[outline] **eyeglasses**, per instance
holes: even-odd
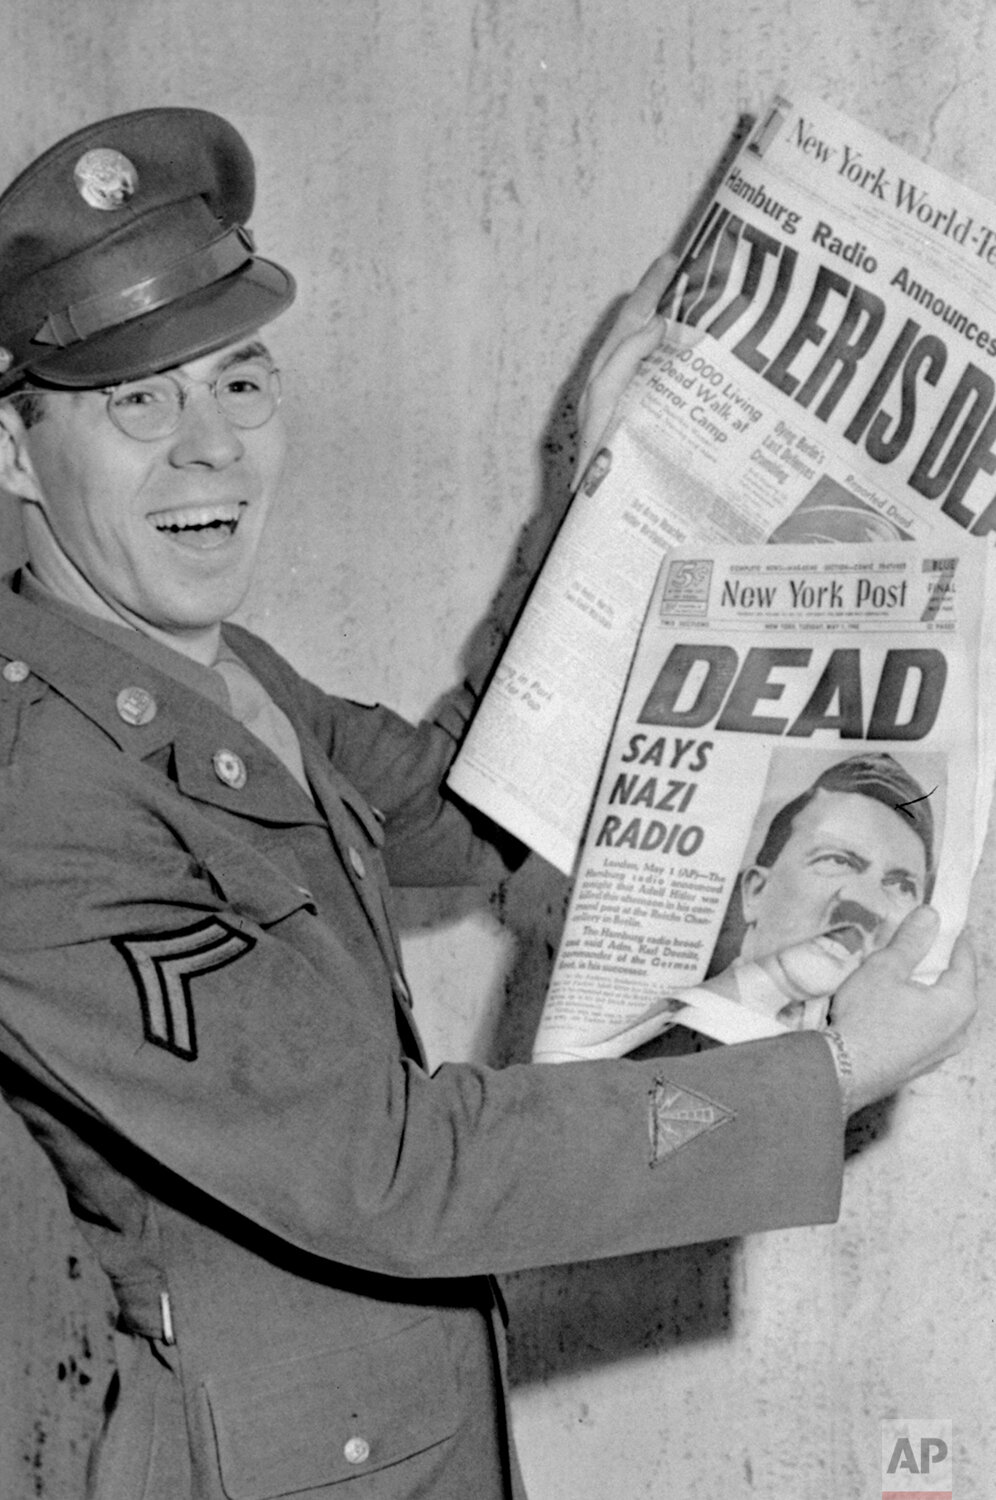
[[[258,360],[248,360],[229,366],[212,381],[194,381],[166,373],[102,389],[107,398],[107,411],[111,420],[123,433],[136,440],[150,442],[170,435],[178,429],[192,387],[206,385],[219,410],[234,426],[247,429],[261,427],[273,417],[281,398],[281,385],[278,370]]]

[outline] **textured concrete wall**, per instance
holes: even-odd
[[[794,76],[994,198],[992,67],[996,20],[985,0],[754,0],[697,6],[683,0],[144,0],[7,0],[0,8],[0,177],[84,120],[151,102],[213,106],[244,128],[260,158],[259,242],[300,274],[300,301],[274,333],[296,452],[249,619],[323,685],[420,713],[473,658],[486,655],[562,507],[577,379],[616,294],[680,226],[742,111],[757,109],[777,83]],[[536,1500],[680,1496],[685,1500],[859,1500],[879,1492],[879,1421],[890,1414],[954,1419],[958,1500],[991,1496],[993,1384],[993,1018],[985,1014],[966,1056],[865,1126],[851,1162],[839,1226],[513,1278],[515,1410],[525,1469]],[[81,1449],[107,1369],[108,1302],[43,1161],[14,1120],[0,1117],[0,1495],[63,1498],[79,1494]],[[563,882],[538,866],[515,879],[499,904],[409,902],[407,952],[435,1055],[509,1059],[526,1047],[562,911]],[[991,847],[975,908],[989,981],[996,874]],[[2,519],[0,549],[17,558],[16,527]]]

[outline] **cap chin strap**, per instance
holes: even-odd
[[[23,328],[8,341],[15,350],[27,341],[34,345],[65,348],[84,341],[95,334],[120,325],[209,286],[235,271],[252,259],[254,248],[251,232],[243,226],[233,226],[222,235],[159,273],[127,288],[83,300],[56,312],[50,312],[36,332]],[[29,351],[17,361],[17,369],[24,368],[31,356]],[[11,366],[4,374],[8,377],[16,372]]]

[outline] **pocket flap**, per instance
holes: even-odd
[[[390,1337],[356,1347],[334,1350],[206,1378],[204,1385],[212,1417],[224,1490],[231,1500],[273,1500],[369,1474],[421,1452],[453,1435],[459,1421],[457,1396],[438,1319],[434,1315]]]

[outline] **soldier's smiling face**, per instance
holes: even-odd
[[[200,630],[227,618],[240,604],[248,588],[263,528],[279,481],[285,450],[285,431],[278,411],[260,427],[236,427],[219,409],[207,385],[239,360],[270,357],[257,339],[244,339],[179,366],[174,372],[183,386],[192,381],[176,431],[152,441],[140,441],[117,428],[108,414],[106,392],[44,392],[44,416],[25,431],[8,417],[3,482],[36,510],[27,535],[39,526],[105,601],[119,613],[167,631]]]

